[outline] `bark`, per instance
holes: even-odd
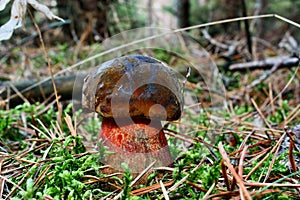
[[[18,82],[0,82],[0,91],[4,89],[2,93],[0,93],[0,99],[8,100],[10,107],[13,107],[20,104],[24,102],[21,95],[25,98],[32,103],[37,102],[41,102],[54,94],[53,86],[50,78],[43,81],[35,80],[29,80]],[[61,96],[61,100],[70,100],[74,97],[76,97],[72,95],[77,93],[76,98],[81,101],[81,92],[83,80],[87,74],[81,74],[77,75],[71,75],[67,76],[55,77],[55,82],[59,96]],[[16,89],[19,94],[16,94],[15,89]]]
[[[178,0],[177,4],[178,4],[178,25],[181,29],[182,28],[190,26],[189,18],[190,16],[190,4],[189,0]]]

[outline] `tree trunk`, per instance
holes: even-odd
[[[189,0],[178,0],[177,2],[178,10],[177,8],[178,16],[178,25],[181,29],[182,28],[190,26],[189,18],[190,14],[190,4]]]
[[[241,1],[233,0],[223,0],[222,4],[224,5],[225,17],[225,19],[230,19],[234,18],[241,17]],[[228,31],[229,33],[240,32],[241,25],[240,23],[242,22],[238,21],[237,22],[225,23],[224,25],[225,31]]]
[[[59,16],[65,19],[70,19],[71,23],[63,28],[63,32],[66,40],[70,40],[71,39],[77,42],[78,40],[90,42],[97,41],[101,41],[108,35],[108,31],[106,13],[109,4],[115,1],[99,0],[57,0],[57,5]]]

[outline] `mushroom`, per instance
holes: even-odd
[[[156,166],[164,166],[172,163],[172,159],[162,125],[161,121],[172,121],[180,118],[183,107],[183,97],[181,85],[174,71],[165,64],[151,57],[139,55],[130,55],[113,59],[102,64],[85,78],[83,88],[83,97],[82,102],[83,106],[89,110],[99,113],[103,118],[99,136],[104,146],[108,147],[109,151],[115,152],[115,154],[105,157],[104,162],[111,165],[114,168],[121,169],[121,163],[126,162],[132,171],[139,172],[145,168],[154,161]]]

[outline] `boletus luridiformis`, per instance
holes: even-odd
[[[139,55],[130,55],[113,59],[102,64],[85,78],[83,89],[83,106],[100,114],[103,118],[99,136],[103,145],[108,147],[109,151],[115,152],[115,154],[105,157],[104,162],[115,168],[120,169],[120,164],[125,161],[133,171],[138,172],[142,170],[155,160],[157,166],[163,166],[171,164],[172,160],[166,138],[162,126],[161,121],[171,121],[180,119],[183,103],[183,97],[181,85],[174,71],[165,64],[151,57]]]

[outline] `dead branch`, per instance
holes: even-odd
[[[236,180],[239,185],[240,189],[243,192],[239,194],[242,196],[240,197],[247,199],[252,199],[244,184],[243,179],[243,178],[238,175],[235,170],[233,166],[231,165],[230,160],[221,142],[220,142],[218,146],[223,159],[232,175]]]
[[[203,37],[211,43],[211,44],[216,46],[222,49],[228,50],[230,47],[226,44],[222,43],[211,37],[207,30],[208,29],[203,29],[202,31]]]
[[[279,64],[278,68],[290,67],[294,67],[299,65],[299,58],[297,57],[279,56],[277,57],[267,58],[267,59],[259,61],[254,61],[250,62],[233,64],[229,66],[229,69],[232,70],[243,70],[250,69],[248,70],[261,69],[269,69]]]
[[[266,79],[280,67],[281,63],[279,62],[280,63],[276,63],[270,70],[264,71],[264,73],[256,79],[250,83],[250,84],[246,86],[247,91],[248,90],[252,88],[253,88],[258,85]]]
[[[53,85],[51,80],[49,78],[43,81],[35,80],[27,80],[19,82],[0,82],[0,88],[4,88],[0,94],[0,99],[2,99],[11,106],[15,106],[23,102],[24,98],[30,102],[42,101],[54,93]],[[82,73],[83,74],[54,77],[54,81],[57,86],[58,95],[61,96],[61,100],[68,100],[72,99],[73,93],[77,93],[81,92],[81,88],[84,77],[88,74]],[[75,82],[77,84],[74,86]]]

